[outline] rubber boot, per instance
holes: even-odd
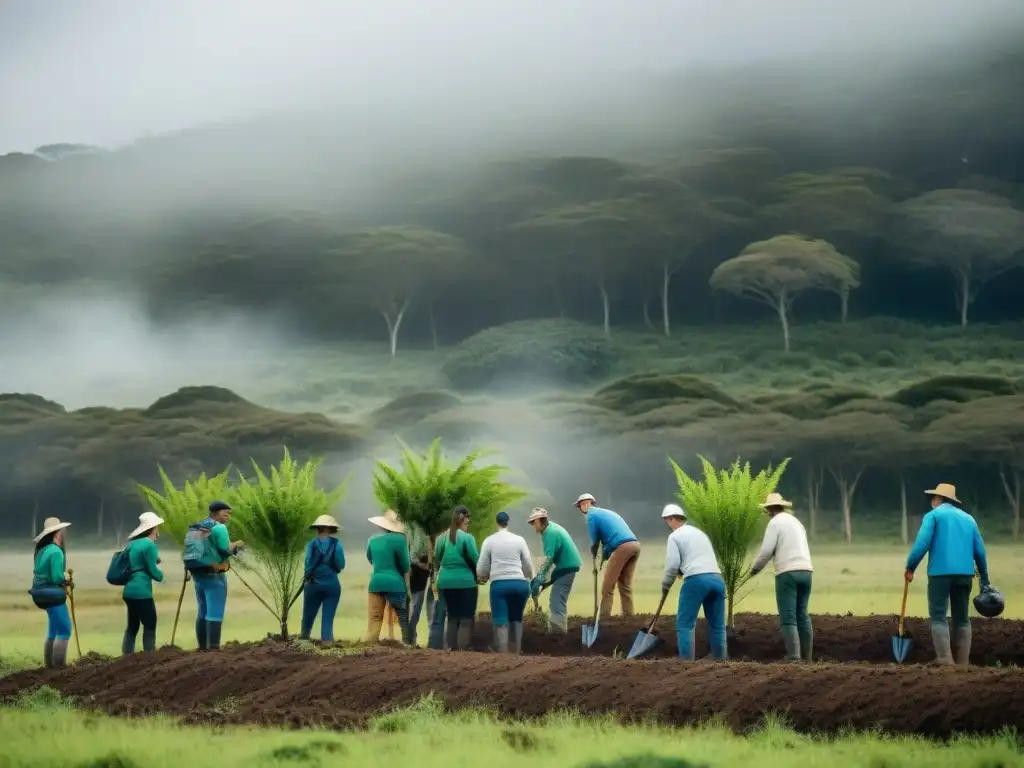
[[[135,649],[135,637],[130,634],[126,631],[123,636],[122,641],[122,654],[125,655],[133,654]]]
[[[935,663],[941,665],[953,665],[949,629],[946,624],[931,624],[931,634],[936,656]]]
[[[521,648],[523,632],[523,622],[513,622],[510,624],[509,641],[509,649],[511,653],[517,655],[521,653]]]
[[[466,650],[470,647],[472,634],[472,622],[463,620],[458,622],[457,635],[457,640],[458,650],[462,651]]]
[[[49,668],[53,668],[53,654],[54,640],[49,638],[44,641],[44,667]]]
[[[62,668],[66,666],[66,659],[69,641],[65,639],[63,640],[54,640],[52,648],[52,668]]]
[[[198,650],[208,650],[208,644],[207,623],[205,619],[196,618],[195,629]]]
[[[219,650],[221,643],[222,622],[206,621],[207,633],[207,638],[208,650]]]
[[[802,661],[801,650],[801,643],[797,627],[793,626],[782,626],[781,631],[784,643],[785,653],[784,661],[788,663],[796,663]]]
[[[510,626],[507,625],[503,626],[494,626],[494,650],[499,653],[509,653]]]
[[[458,639],[460,622],[454,619],[450,619],[447,621],[446,632],[446,646],[448,650],[456,650],[458,646]]]
[[[813,627],[809,624],[804,628],[798,628],[801,657],[805,663],[811,663],[813,659]]]
[[[155,652],[156,632],[155,630],[148,630],[144,629],[142,635],[142,642],[143,652]]]
[[[972,633],[971,625],[961,627],[956,627],[955,632],[956,649],[955,656],[955,665],[968,666],[970,662],[970,656]]]

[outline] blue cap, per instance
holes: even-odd
[[[508,525],[510,518],[507,512],[502,511],[497,514],[495,518],[497,524],[502,525]]]
[[[209,505],[209,513],[212,514],[222,511],[230,511],[232,508],[226,502],[219,500],[214,500]]]

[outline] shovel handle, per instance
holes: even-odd
[[[654,615],[647,630],[647,634],[651,634],[663,608],[668,595],[668,590],[663,590],[662,596],[660,600]]]
[[[904,624],[909,587],[910,582],[905,579],[904,582],[904,586],[899,623],[898,628],[898,633],[901,638],[904,634]]]

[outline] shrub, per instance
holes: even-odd
[[[849,351],[844,351],[837,356],[837,361],[846,368],[851,369],[862,367],[865,365],[865,361],[863,357],[855,352]]]
[[[900,361],[895,353],[884,349],[877,352],[874,357],[874,361],[877,366],[887,368],[898,367]]]
[[[617,380],[598,390],[592,398],[594,404],[612,411],[634,415],[665,406],[677,404],[681,401],[712,401],[733,410],[742,409],[741,404],[710,382],[695,376],[682,374],[670,375],[635,374]]]
[[[1014,382],[1002,377],[974,375],[944,375],[927,379],[908,386],[894,393],[890,398],[894,402],[913,408],[919,408],[936,400],[943,400],[961,403],[968,402],[983,397],[1012,395],[1018,393]]]
[[[612,346],[599,331],[577,322],[566,320],[546,320],[542,321],[521,321],[484,330],[465,340],[454,348],[442,366],[442,371],[455,388],[467,390],[539,380],[559,384],[588,382],[608,374],[615,357]]]
[[[450,393],[438,391],[424,391],[399,396],[373,411],[368,420],[371,427],[380,430],[392,430],[417,423],[430,416],[461,404],[460,399]]]

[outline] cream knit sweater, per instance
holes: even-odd
[[[769,560],[774,560],[774,569],[776,575],[792,571],[813,571],[807,538],[804,527],[796,517],[786,512],[780,512],[771,518],[766,529],[761,549],[753,565],[753,570],[760,571],[766,566]]]

